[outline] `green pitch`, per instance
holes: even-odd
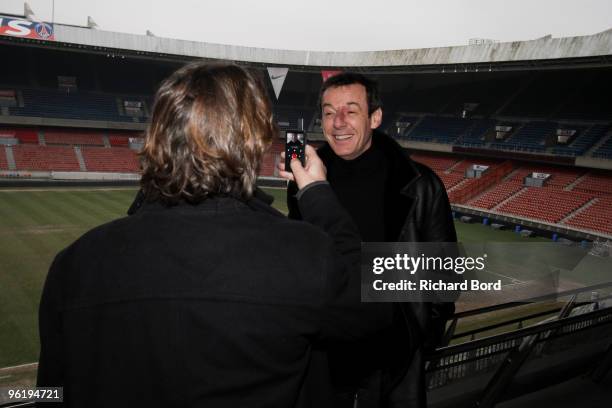
[[[56,253],[68,245],[89,229],[117,218],[123,217],[135,194],[136,189],[112,189],[73,188],[68,189],[0,190],[0,368],[38,361],[37,311],[42,287],[48,268]],[[508,241],[526,241],[513,233],[508,231],[494,231],[481,225],[456,223],[460,240],[467,242]],[[275,204],[279,210],[286,213],[285,192],[281,189],[267,189],[275,198]]]

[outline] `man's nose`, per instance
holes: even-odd
[[[340,128],[345,126],[346,124],[346,111],[343,109],[339,109],[334,116],[334,127]]]

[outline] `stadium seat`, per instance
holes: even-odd
[[[29,145],[26,144],[13,146],[13,153],[17,170],[50,171],[80,171],[80,167],[73,147],[53,146],[47,146]]]
[[[123,147],[114,147],[110,148],[98,147],[83,147],[81,150],[86,167],[88,171],[107,172],[120,172],[135,173],[139,171],[139,166],[136,154],[133,150]]]
[[[8,164],[6,158],[5,146],[0,145],[0,170],[8,170]]]
[[[67,130],[48,130],[44,132],[44,138],[47,145],[87,145],[102,146],[104,145],[102,137],[103,133],[99,131],[78,131],[65,129]]]
[[[587,230],[606,233],[612,235],[612,195],[606,197],[596,198],[593,204],[591,205],[583,211],[565,221],[563,224]]]
[[[555,187],[526,187],[526,191],[500,206],[497,210],[498,212],[516,215],[527,218],[541,220],[550,223],[557,223],[574,211],[581,207],[594,197],[590,194],[572,191],[567,191],[561,190]]]

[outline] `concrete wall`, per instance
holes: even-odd
[[[289,65],[335,67],[379,67],[464,64],[478,63],[577,58],[612,55],[612,29],[594,35],[562,38],[544,37],[536,40],[501,43],[447,47],[365,52],[324,52],[280,50],[207,43],[112,32],[56,24],[55,35],[57,41],[83,45],[127,50],[182,56]]]
[[[612,170],[612,160],[588,157],[578,156],[575,162],[576,166],[578,166],[590,168],[594,168],[608,170]]]

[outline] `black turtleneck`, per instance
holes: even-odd
[[[360,232],[362,241],[367,242],[386,242],[384,199],[388,168],[383,151],[373,142],[369,149],[354,160],[345,160],[334,155],[327,167],[327,177],[340,202],[352,217]]]

